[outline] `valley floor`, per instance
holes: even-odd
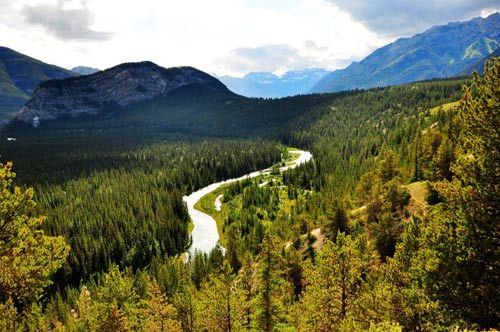
[[[225,240],[222,236],[222,223],[223,223],[221,211],[217,211],[217,199],[222,195],[223,189],[232,183],[248,179],[259,178],[263,185],[276,177],[279,173],[296,167],[307,162],[312,159],[312,154],[307,151],[300,150],[293,148],[287,148],[288,156],[282,160],[281,164],[235,178],[213,183],[182,198],[187,205],[188,210],[193,226],[191,234],[192,242],[188,252],[193,255],[195,251],[199,251],[208,253],[219,243],[224,245]],[[277,172],[273,171],[276,167],[279,171]]]

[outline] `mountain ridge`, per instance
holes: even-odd
[[[28,99],[31,94],[34,90],[37,84],[48,79],[65,78],[77,75],[70,71],[60,67],[46,63],[6,47],[0,46],[0,119],[6,119],[15,114]]]
[[[455,74],[457,75],[454,76],[468,76],[475,72],[479,73],[483,73],[486,62],[493,57],[499,57],[500,55],[500,47],[494,51],[490,54],[479,61],[461,71]]]
[[[354,62],[345,68],[334,71],[321,79],[309,92],[313,93],[332,92],[354,89],[401,84],[428,79],[450,77],[492,53],[500,44],[500,13],[495,13],[485,18],[475,18],[471,20],[462,22],[452,22],[445,25],[435,26],[423,32],[410,37],[400,38],[395,41],[376,50],[359,62]]]
[[[126,107],[139,102],[159,97],[165,97],[174,93],[179,93],[183,90],[191,89],[195,95],[220,96],[237,96],[215,78],[192,67],[183,67],[163,68],[149,61],[132,63],[124,63],[111,68],[88,75],[80,76],[59,80],[50,80],[40,83],[31,98],[19,112],[16,119],[25,122],[31,122],[36,126],[39,121],[52,120],[64,117],[74,118],[83,115],[96,115],[106,110]]]

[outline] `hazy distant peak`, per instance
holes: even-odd
[[[101,70],[99,69],[90,67],[82,66],[78,66],[73,68],[70,70],[80,75],[89,75],[97,72]]]
[[[240,78],[228,76],[218,77],[222,82],[227,85],[229,89],[241,95],[249,97],[255,97],[274,98],[290,96],[307,93],[318,81],[330,72],[324,69],[318,68],[305,68],[307,69],[294,70],[288,71],[280,75],[268,72],[251,72]]]

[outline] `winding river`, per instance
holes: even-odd
[[[271,167],[266,169],[250,173],[241,177],[226,180],[211,184],[182,198],[186,202],[189,215],[194,225],[193,230],[191,234],[192,238],[192,243],[188,251],[191,256],[196,251],[208,253],[214,248],[219,240],[219,236],[216,221],[209,215],[198,210],[193,206],[204,196],[214,191],[222,185],[250,178],[254,178],[259,176],[269,174],[271,171]],[[293,150],[290,154],[299,154],[299,157],[288,165],[280,168],[280,171],[284,171],[298,166],[311,160],[312,155],[309,151]]]

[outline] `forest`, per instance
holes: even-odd
[[[222,103],[221,115],[211,117],[221,106],[215,104],[199,117],[194,105],[191,124],[175,119],[175,112],[157,121],[152,118],[148,130],[129,127],[131,114],[91,121],[80,131],[70,131],[64,122],[49,124],[39,136],[28,129],[17,141],[0,146],[1,219],[0,228],[0,331],[422,331],[493,330],[500,327],[499,289],[500,143],[500,58],[489,61],[482,76],[475,74],[469,79],[436,80],[362,91],[294,97],[275,100],[252,99]],[[269,177],[236,182],[201,200],[200,209],[213,213],[221,232],[221,244],[207,254],[197,253],[186,262],[183,254],[189,246],[190,221],[182,196],[211,183],[275,165],[288,155],[285,145],[311,150],[313,161],[284,173],[272,172]],[[213,197],[223,193],[221,212],[213,212]],[[10,135],[14,129],[9,127],[2,135]],[[164,129],[167,121],[176,129]],[[115,129],[101,130],[106,124]]]

